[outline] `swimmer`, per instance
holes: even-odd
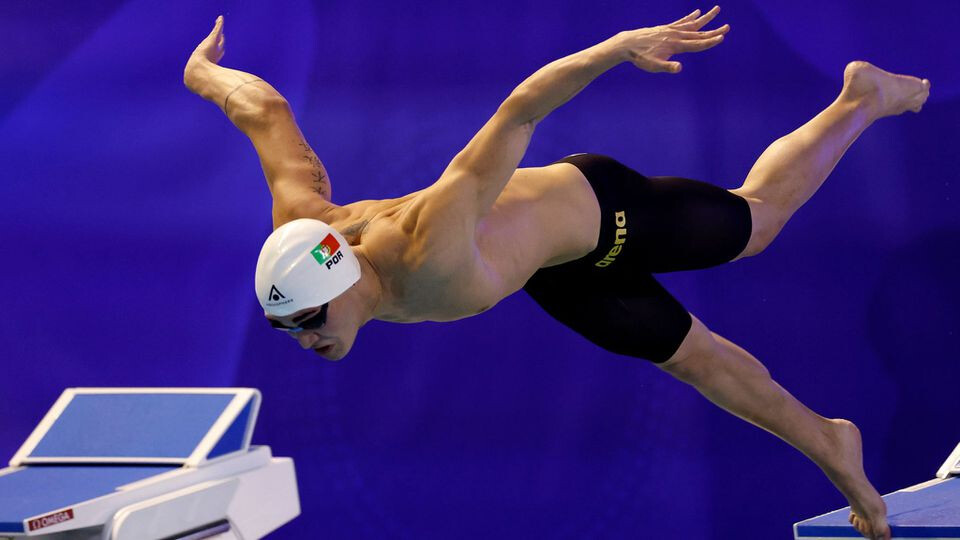
[[[188,89],[215,104],[255,145],[273,200],[273,232],[265,243],[257,264],[256,291],[269,323],[328,360],[339,360],[349,352],[359,328],[371,319],[400,322],[451,321],[482,312],[522,288],[553,317],[606,350],[650,360],[662,370],[691,385],[718,406],[778,436],[813,460],[850,502],[852,525],[867,538],[890,538],[884,503],[863,472],[859,430],[850,421],[817,416],[773,380],[765,367],[747,351],[711,331],[658,284],[651,273],[704,268],[759,254],[770,244],[793,214],[815,193],[847,149],[867,127],[880,118],[920,110],[929,93],[929,81],[888,73],[864,61],[847,64],[840,94],[823,112],[766,148],[739,188],[727,190],[699,181],[674,177],[648,178],[609,157],[579,153],[542,167],[517,168],[538,123],[610,68],[626,61],[647,72],[675,74],[682,70],[675,54],[704,51],[722,43],[730,26],[703,30],[720,12],[717,6],[702,15],[698,10],[670,24],[621,32],[601,43],[546,65],[517,86],[433,184],[400,198],[333,204],[328,173],[299,130],[287,100],[268,83],[253,74],[218,66],[224,52],[223,17],[191,55],[183,75]]]

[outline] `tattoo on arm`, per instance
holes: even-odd
[[[314,177],[312,190],[328,200],[330,200],[330,186],[325,169],[316,154],[306,141],[301,140],[299,144],[305,152],[303,159],[309,163],[312,167],[311,173]]]

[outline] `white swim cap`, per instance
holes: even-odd
[[[320,306],[339,296],[360,279],[360,267],[358,259],[342,235],[332,227],[321,221],[313,219],[298,219],[280,226],[267,239],[262,248],[257,262],[255,283],[257,297],[266,313],[274,316],[283,317],[306,308]]]

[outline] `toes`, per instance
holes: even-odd
[[[851,524],[856,531],[862,535],[866,537],[870,531],[865,521],[860,518],[854,514],[851,513],[849,520]]]

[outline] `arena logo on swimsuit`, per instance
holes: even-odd
[[[617,229],[616,229],[614,246],[609,251],[603,260],[597,262],[594,266],[601,267],[606,267],[613,263],[616,257],[621,251],[626,238],[626,222],[625,211],[617,211],[615,215]]]
[[[340,243],[332,234],[328,234],[311,252],[314,258],[328,269],[339,262],[343,257],[343,253],[339,251]]]

